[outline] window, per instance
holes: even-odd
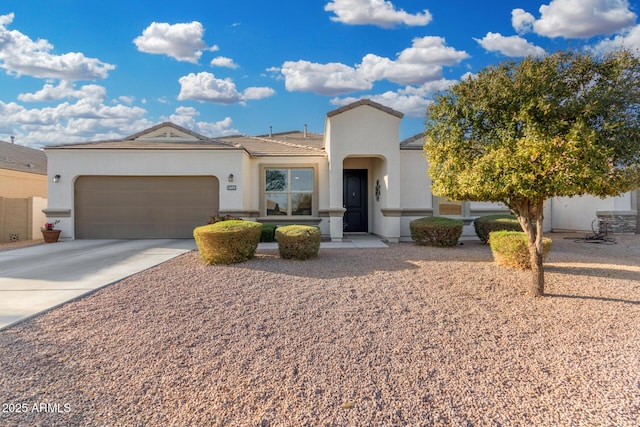
[[[300,216],[302,215],[311,216],[313,212],[314,168],[265,168],[266,214],[269,216]]]

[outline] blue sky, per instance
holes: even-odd
[[[368,98],[405,113],[400,132],[402,140],[423,131],[424,110],[436,92],[489,65],[530,55],[541,56],[559,49],[574,48],[600,53],[622,46],[640,50],[639,2],[623,0],[491,0],[479,1],[341,0],[237,0],[229,1],[207,0],[173,1],[113,0],[106,2],[75,0],[3,0],[0,4],[0,139],[34,147],[52,144],[117,138],[129,135],[166,120],[211,137],[242,133],[252,135],[295,130],[302,130],[305,123],[311,132],[324,133],[325,113],[359,99]]]

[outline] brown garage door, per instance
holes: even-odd
[[[122,176],[82,176],[75,181],[75,235],[77,239],[134,238],[192,238],[193,228],[206,223],[210,216],[217,214],[219,206],[219,182],[214,176],[187,176],[183,177],[151,176],[142,177]]]

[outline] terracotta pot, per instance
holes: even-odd
[[[42,233],[44,238],[44,242],[47,243],[52,243],[57,242],[60,234],[61,230],[43,230]]]

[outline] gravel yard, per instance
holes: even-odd
[[[640,426],[640,235],[615,236],[618,244],[576,243],[565,234],[550,234],[555,244],[546,264],[546,297],[534,299],[523,294],[530,273],[495,266],[489,247],[473,241],[454,248],[422,248],[409,243],[391,244],[389,249],[321,249],[318,258],[309,261],[281,260],[275,250],[259,250],[254,260],[231,266],[205,266],[193,251],[0,333],[0,377],[1,425],[95,425],[334,426]]]

